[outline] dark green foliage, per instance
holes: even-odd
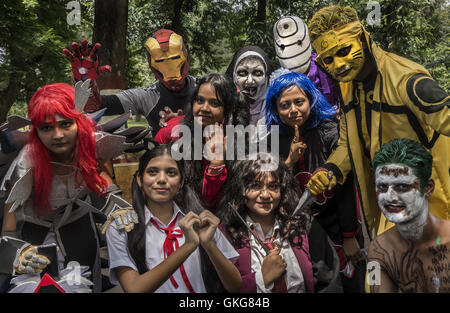
[[[37,89],[46,84],[56,82],[71,82],[70,66],[61,51],[65,47],[69,46],[72,41],[77,38],[77,31],[81,31],[81,26],[72,26],[68,25],[66,18],[70,11],[65,9],[68,1],[58,0],[12,0],[0,2],[0,47],[4,52],[3,61],[0,65],[0,122],[5,120],[9,109],[13,103],[17,103],[16,113],[26,114],[25,105]]]
[[[148,67],[143,44],[152,33],[161,28],[173,29],[184,37],[191,59],[191,74],[197,77],[211,72],[223,73],[230,62],[235,51],[245,45],[257,45],[264,49],[270,58],[274,69],[279,67],[275,54],[273,39],[273,24],[283,15],[297,15],[307,23],[318,9],[331,4],[349,5],[356,9],[362,22],[373,38],[382,48],[407,57],[425,66],[446,91],[450,90],[449,63],[449,4],[444,0],[378,0],[381,10],[381,25],[367,25],[366,18],[373,8],[367,6],[368,0],[311,0],[305,1],[283,0],[129,0],[127,35],[127,88],[144,87],[155,80]],[[12,112],[24,111],[25,104],[38,87],[51,82],[71,82],[70,64],[61,52],[62,48],[69,47],[72,41],[79,41],[85,36],[91,43],[94,23],[94,0],[81,0],[81,25],[68,26],[66,19],[68,12],[66,5],[71,0],[8,0],[0,3],[0,121],[4,120],[11,105],[17,103]]]

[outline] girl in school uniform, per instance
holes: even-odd
[[[298,198],[296,181],[284,163],[280,163],[274,156],[264,153],[260,153],[249,157],[245,160],[236,161],[231,170],[231,174],[225,185],[224,195],[219,204],[217,213],[221,218],[222,222],[221,226],[240,255],[239,259],[235,263],[241,274],[243,282],[240,292],[262,293],[279,292],[301,293],[314,291],[313,274],[308,237],[309,217],[305,212],[295,216],[291,216]],[[322,229],[322,236],[326,236]]]
[[[125,292],[203,293],[208,292],[238,292],[242,283],[241,275],[233,263],[239,255],[219,229],[218,231],[219,219],[209,211],[203,209],[198,198],[185,182],[185,176],[182,161],[175,161],[170,154],[171,146],[161,145],[148,151],[141,157],[138,170],[132,183],[133,206],[137,213],[141,222],[129,233],[110,227],[106,233],[110,266],[110,278],[113,284],[119,283]]]

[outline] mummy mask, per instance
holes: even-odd
[[[311,52],[312,50],[309,37],[307,25],[299,17],[293,16],[287,16],[279,19],[275,24],[273,29],[274,35],[276,53],[281,66],[292,71],[306,74],[309,69],[311,58]]]

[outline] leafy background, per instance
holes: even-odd
[[[367,5],[369,1],[349,0],[336,1],[316,0],[303,1],[285,0],[201,0],[197,1],[179,0],[128,0],[127,48],[126,65],[126,88],[144,87],[155,81],[148,67],[143,43],[156,30],[162,28],[174,29],[183,36],[189,51],[191,62],[190,73],[196,77],[211,72],[224,72],[236,50],[247,44],[259,45],[268,53],[275,69],[279,66],[275,56],[272,28],[277,19],[284,15],[297,15],[307,22],[318,9],[331,4],[349,5],[356,9],[362,22],[375,41],[383,48],[411,59],[425,66],[444,89],[448,92],[450,88],[449,65],[449,12],[450,0],[378,0],[381,10],[381,25],[368,25],[366,19],[372,8]],[[0,120],[4,121],[8,113],[26,115],[26,104],[37,89],[45,84],[55,82],[71,82],[70,64],[60,50],[85,36],[91,43],[94,27],[94,0],[79,0],[81,8],[81,24],[70,26],[66,20],[69,10],[65,7],[70,0],[10,0],[0,2]]]

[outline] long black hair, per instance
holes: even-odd
[[[275,217],[278,221],[280,225],[280,237],[288,239],[291,244],[302,246],[301,235],[307,232],[308,225],[310,217],[307,212],[301,212],[295,216],[291,216],[296,206],[299,199],[299,190],[298,183],[286,165],[273,155],[259,152],[255,155],[248,156],[245,160],[236,161],[232,167],[224,189],[224,196],[219,203],[218,208],[217,215],[225,226],[226,232],[235,247],[240,248],[244,246],[248,246],[248,240],[249,236],[247,228],[243,224],[234,211],[235,208],[244,219],[249,210],[246,205],[246,192],[253,183],[266,175],[270,175],[279,182],[281,199],[279,204],[275,211]],[[293,239],[298,238],[298,241]]]
[[[230,124],[234,126],[239,125],[247,126],[250,121],[250,115],[249,108],[242,95],[238,95],[237,90],[232,80],[226,77],[225,75],[213,73],[214,74],[209,74],[199,79],[191,100],[191,104],[187,109],[183,124],[189,127],[191,134],[194,134],[194,124],[193,107],[194,103],[197,99],[200,86],[206,83],[211,84],[215,89],[218,102],[224,109],[224,119],[223,123],[224,127],[224,131],[226,131],[225,125]],[[198,195],[201,195],[203,178],[202,164],[202,160],[193,160],[193,156],[190,160],[185,160],[185,164],[186,176],[189,177],[189,183]],[[194,145],[199,144],[203,146],[203,142],[194,142],[194,136],[191,136],[191,152],[194,151]],[[237,151],[236,146],[234,151]]]
[[[138,169],[134,176],[132,184],[132,205],[138,216],[140,222],[136,224],[133,230],[127,233],[128,239],[128,249],[132,258],[135,262],[139,273],[142,274],[148,271],[145,258],[147,245],[152,244],[145,241],[145,207],[147,202],[143,192],[139,186],[137,181],[139,176],[142,182],[144,172],[148,164],[153,158],[167,154],[171,155],[171,145],[158,145],[152,149],[145,152],[139,160],[139,164]],[[192,211],[199,215],[204,209],[200,200],[196,194],[186,182],[186,178],[184,170],[184,163],[180,160],[174,159],[181,175],[181,182],[184,182],[183,186],[173,199],[180,208],[181,211],[186,214],[187,212]],[[207,292],[223,292],[224,288],[205,250],[199,244],[202,276]]]

